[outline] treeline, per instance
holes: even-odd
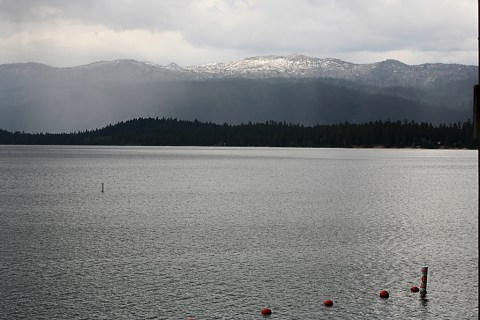
[[[325,125],[306,126],[283,122],[270,121],[262,123],[252,123],[236,125],[194,121],[187,121],[169,118],[138,118],[95,130],[61,134],[11,132],[0,129],[0,144],[75,145],[134,145],[157,146],[259,146],[282,147],[366,147],[404,148],[408,147],[419,148],[465,148],[472,149],[476,147],[473,137],[473,125],[471,121],[434,126],[430,123],[417,123],[413,121],[377,121],[360,124],[348,123]]]

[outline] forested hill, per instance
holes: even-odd
[[[60,134],[11,132],[0,129],[0,144],[84,145],[134,145],[157,146],[255,146],[288,147],[373,147],[400,148],[409,147],[432,148],[475,148],[475,142],[473,138],[473,124],[469,121],[462,123],[445,124],[434,126],[429,123],[417,123],[413,121],[378,121],[361,124],[346,123],[329,125],[306,126],[282,122],[251,123],[236,125],[225,124],[221,125],[208,122],[189,121],[167,118],[138,118],[90,131]]]

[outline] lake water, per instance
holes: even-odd
[[[273,310],[272,319],[476,319],[478,315],[478,259],[477,152],[462,150],[299,149],[249,148],[91,147],[34,146],[0,146],[0,319],[213,319],[263,319],[259,312],[266,306]],[[427,300],[409,291],[412,285],[420,285],[420,268],[425,265],[429,267]],[[380,289],[388,289],[391,297],[386,300],[378,297]],[[332,299],[335,304],[330,309],[322,305],[324,299]]]

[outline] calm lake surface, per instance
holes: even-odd
[[[187,319],[263,319],[259,312],[266,306],[273,310],[272,319],[478,319],[477,152],[461,150],[396,150],[236,148],[0,146],[0,319]],[[410,291],[410,285],[420,285],[420,268],[425,265],[429,267],[427,300]],[[380,299],[377,294],[382,288],[390,291],[390,299]],[[332,308],[323,307],[322,301],[331,298],[335,304]]]

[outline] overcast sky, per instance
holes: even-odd
[[[183,66],[213,62],[228,62],[259,55],[284,55],[299,53],[320,58],[332,57],[356,63],[369,63],[392,58],[411,64],[433,62],[477,64],[477,1],[471,0],[74,0],[0,0],[0,63],[26,62],[31,61],[44,63],[54,66],[76,66],[96,61],[130,58],[165,65],[173,61]]]

